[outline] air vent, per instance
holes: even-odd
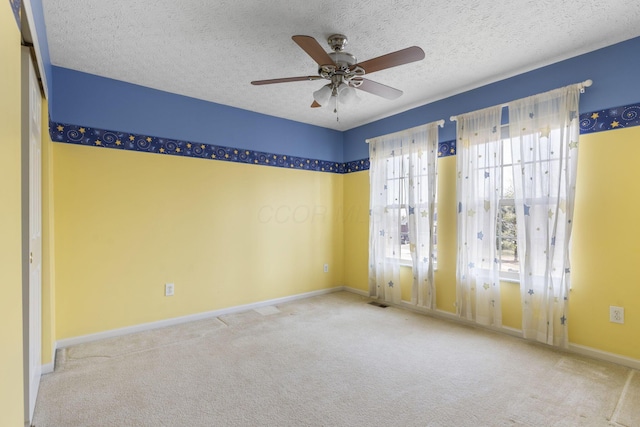
[[[372,301],[367,304],[382,308],[386,308],[389,306],[387,305],[376,301]]]

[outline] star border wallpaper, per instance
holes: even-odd
[[[50,121],[49,130],[52,141],[72,144],[179,156],[268,166],[302,170],[343,174],[370,169],[370,163],[368,158],[341,163],[302,157],[237,148],[137,134],[107,130],[90,127],[59,123]],[[456,141],[451,141],[440,142],[438,156],[443,157],[455,155],[456,151]]]
[[[341,163],[302,157],[237,148],[137,134],[102,129],[49,121],[51,141],[80,145],[145,152],[169,155],[252,164],[267,166],[343,174],[370,169],[370,163],[368,158]],[[640,103],[580,114],[580,133],[583,134],[620,129],[640,125]],[[438,158],[456,155],[456,140],[439,142]]]

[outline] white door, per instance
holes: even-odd
[[[28,262],[27,283],[23,284],[25,292],[23,304],[28,313],[24,317],[27,323],[23,326],[25,330],[25,343],[28,348],[24,355],[25,363],[25,416],[30,425],[33,416],[41,375],[41,350],[42,322],[41,315],[42,249],[41,140],[41,98],[40,89],[28,48],[23,48],[23,104],[23,131],[24,157],[28,157],[28,171],[23,171],[23,179],[28,180],[28,184],[23,181],[23,197],[27,196],[28,207],[23,201],[23,210],[29,213],[27,219],[23,213],[23,221],[29,223],[23,225],[24,231],[23,237],[28,246]],[[23,167],[27,167],[27,159],[23,159]]]

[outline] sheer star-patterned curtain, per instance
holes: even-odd
[[[413,276],[412,304],[434,309],[435,297],[433,262],[433,241],[437,166],[438,122],[429,124],[369,140],[370,162],[370,186],[369,281],[370,295],[386,301],[397,303],[401,301],[400,278],[400,265],[404,247],[409,249]]]
[[[496,221],[502,183],[501,115],[502,107],[497,106],[457,116],[457,196],[458,200],[457,285],[456,308],[458,316],[483,324],[496,327],[501,326],[500,283],[498,258],[496,244]]]
[[[557,346],[568,347],[567,309],[570,284],[570,247],[574,205],[578,153],[579,121],[578,109],[580,86],[573,85],[509,103],[511,148],[514,164],[519,164],[520,168],[514,171],[515,201],[520,257],[520,280],[523,308],[523,337]]]

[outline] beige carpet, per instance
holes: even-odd
[[[380,308],[367,304],[368,299],[345,292],[341,292],[257,310],[81,345],[58,351],[56,371],[43,377],[34,420],[35,427],[112,426],[606,426],[640,426],[640,374],[628,368],[561,353],[508,336],[432,318],[396,308]]]

